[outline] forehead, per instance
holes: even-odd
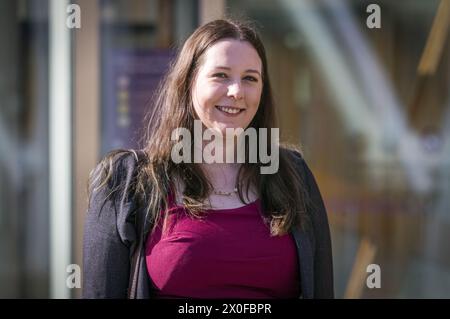
[[[219,66],[222,66],[239,69],[253,69],[261,72],[262,64],[261,60],[256,50],[249,42],[230,39],[226,39],[217,42],[206,51],[203,57],[202,67],[209,69]]]

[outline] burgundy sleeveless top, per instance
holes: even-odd
[[[189,217],[183,207],[175,205],[170,198],[171,203],[166,231],[162,234],[161,225],[148,237],[146,245],[146,261],[149,274],[156,298],[297,298],[299,294],[299,284],[297,252],[294,240],[290,234],[271,238],[269,228],[263,221],[259,200],[238,208],[214,210],[207,210],[205,218],[200,220]]]

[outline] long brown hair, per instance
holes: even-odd
[[[188,213],[197,218],[203,217],[204,203],[213,188],[201,168],[195,163],[185,163],[175,164],[171,159],[171,150],[176,141],[172,141],[171,135],[174,130],[181,127],[186,128],[192,133],[196,116],[192,102],[191,91],[193,82],[200,66],[206,50],[222,39],[232,39],[249,42],[256,50],[262,62],[262,70],[263,90],[258,110],[249,126],[256,129],[267,128],[268,133],[277,126],[275,115],[275,110],[269,78],[265,49],[255,29],[250,23],[226,19],[212,21],[198,28],[186,41],[171,66],[167,75],[161,83],[154,100],[153,110],[150,114],[144,140],[144,159],[139,161],[132,189],[133,197],[146,207],[147,216],[146,221],[151,225],[157,225],[162,216],[161,212],[169,207],[168,199],[171,183],[175,178],[179,178],[185,186],[183,194],[183,203]],[[262,165],[258,159],[257,163],[246,162],[240,167],[238,175],[238,192],[240,200],[244,203],[244,189],[247,194],[251,185],[255,186],[261,201],[264,216],[272,235],[284,235],[295,226],[300,226],[306,216],[307,193],[301,176],[295,163],[292,147],[282,146],[279,153],[279,170],[274,174],[263,175],[258,172]],[[91,185],[97,188],[102,187],[111,179],[114,162],[122,156],[126,155],[127,151],[116,151],[107,155],[100,166],[92,175]],[[269,134],[267,148],[270,152],[271,138]],[[113,188],[112,194],[120,189],[120,185]]]

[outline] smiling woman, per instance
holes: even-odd
[[[254,117],[259,107],[263,84],[261,76],[262,63],[257,52],[253,46],[246,41],[231,39],[223,39],[215,44],[206,51],[200,62],[201,66],[194,81],[192,96],[195,112],[206,127],[220,131],[225,135],[225,128],[246,128]]]
[[[215,20],[198,28],[185,42],[158,93],[150,120],[146,146],[141,150],[121,150],[110,153],[91,174],[90,203],[86,220],[84,246],[84,296],[92,298],[124,297],[137,298],[328,298],[334,297],[331,245],[326,211],[314,178],[298,150],[272,143],[271,132],[277,127],[265,51],[259,36],[249,24],[228,20]],[[250,148],[244,148],[244,162],[219,161],[215,162],[174,162],[171,155],[178,142],[172,138],[173,132],[182,128],[193,134],[199,123],[201,131],[214,130],[227,138],[228,129],[252,130],[258,133],[253,143],[273,154],[278,154],[279,169],[270,174],[261,174],[260,169],[267,163],[264,152],[259,152],[254,162]],[[202,151],[210,145],[202,142],[198,147]],[[230,143],[222,143],[225,153]],[[190,148],[191,157],[197,150]]]

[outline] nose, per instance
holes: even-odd
[[[228,86],[228,95],[229,97],[233,97],[234,99],[239,100],[243,98],[244,96],[242,87],[241,83],[236,81],[237,82],[234,82]]]

